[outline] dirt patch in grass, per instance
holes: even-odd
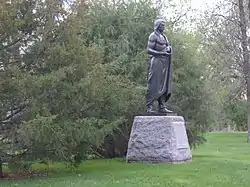
[[[48,171],[40,170],[34,170],[32,171],[27,171],[11,173],[12,172],[4,172],[1,178],[0,179],[1,180],[17,180],[33,178],[38,177],[43,177],[48,176]]]

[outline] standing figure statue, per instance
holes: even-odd
[[[169,113],[173,111],[168,110],[165,104],[169,99],[171,95],[172,91],[172,67],[171,60],[172,48],[169,43],[167,37],[163,34],[165,27],[165,21],[162,19],[157,19],[154,24],[154,32],[151,33],[149,37],[147,51],[149,55],[148,74],[147,93],[146,97],[147,113],[154,113],[153,106],[154,102],[158,100],[158,112],[163,113]]]

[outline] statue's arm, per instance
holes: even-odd
[[[166,55],[166,52],[161,51],[157,51],[154,49],[155,43],[156,45],[157,36],[154,35],[156,34],[151,34],[149,37],[147,49],[148,54],[153,55]]]
[[[165,34],[164,36],[168,45],[167,46],[167,52],[171,54],[172,52],[172,47],[168,40],[167,36]]]

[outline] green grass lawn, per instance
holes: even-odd
[[[76,173],[71,172],[59,165],[52,167],[59,170],[48,177],[39,178],[27,180],[13,181],[0,181],[0,186],[6,186],[33,187],[37,186],[44,187],[59,187],[63,186],[68,187],[250,187],[250,144],[246,143],[246,133],[213,133],[208,135],[207,134],[208,142],[203,145],[199,148],[193,151],[193,161],[189,163],[177,165],[155,164],[132,164],[125,163],[123,159],[103,160],[96,160],[88,161],[79,168]]]

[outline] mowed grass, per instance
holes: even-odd
[[[44,187],[59,187],[63,186],[68,187],[236,187],[250,187],[250,143],[246,142],[247,133],[212,133],[207,135],[208,142],[203,145],[199,148],[193,151],[193,161],[189,163],[176,165],[156,164],[151,164],[125,163],[123,159],[97,160],[88,161],[82,165],[76,172],[72,172],[60,165],[56,165],[50,166],[56,171],[48,177],[37,178],[28,180],[10,181],[0,181],[0,186],[6,186],[33,187],[37,186]]]

